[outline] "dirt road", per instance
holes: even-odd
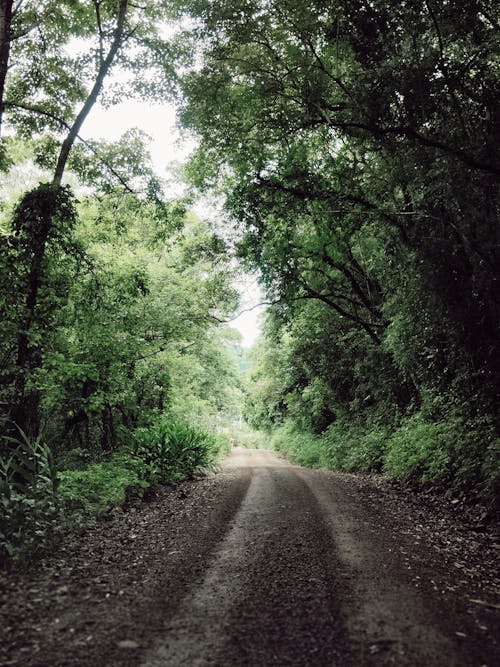
[[[149,503],[129,508],[71,543],[39,567],[19,577],[5,576],[0,586],[4,601],[0,618],[3,622],[1,665],[135,666],[140,667],[225,665],[337,665],[492,666],[500,664],[495,635],[499,627],[498,598],[494,598],[496,542],[491,536],[476,535],[467,540],[451,519],[406,504],[403,497],[370,481],[336,473],[298,468],[267,451],[234,449],[218,476],[166,489]],[[442,545],[436,535],[446,534]]]

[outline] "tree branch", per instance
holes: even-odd
[[[121,175],[107,162],[102,158],[97,149],[92,146],[88,141],[79,135],[75,135],[77,139],[87,147],[87,148],[99,161],[118,181],[126,191],[137,196],[137,192],[132,189]],[[39,114],[58,122],[63,127],[67,129],[71,129],[71,126],[67,121],[52,113],[41,108],[23,103],[17,103],[5,102],[5,108],[15,108]]]
[[[98,29],[99,41],[99,67],[101,67],[103,63],[104,59],[104,38],[102,26],[101,15],[100,10],[101,0],[93,0],[96,16],[96,21]]]
[[[63,143],[59,156],[54,174],[53,181],[53,185],[60,185],[69,155],[71,149],[83,123],[92,108],[96,102],[103,85],[104,80],[110,69],[116,55],[122,44],[122,42],[128,5],[128,0],[120,0],[116,25],[112,42],[107,55],[100,65],[98,73],[92,89],[78,114],[75,119],[68,134]]]
[[[328,118],[325,113],[325,117],[332,127],[343,129],[355,128],[365,130],[372,135],[383,136],[391,134],[406,137],[412,139],[425,146],[434,148],[453,156],[471,168],[495,174],[500,174],[500,168],[494,165],[480,161],[461,149],[450,146],[435,138],[426,136],[420,133],[408,126],[382,127],[360,122],[336,122]]]

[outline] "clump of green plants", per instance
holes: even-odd
[[[173,481],[210,471],[216,463],[218,444],[215,436],[209,434],[182,423],[172,422],[162,416],[149,427],[137,429],[135,436],[135,443],[132,451],[134,456],[141,460],[146,469],[147,478],[153,482],[163,482]]]
[[[247,426],[244,424],[240,427],[236,428],[232,427],[227,429],[224,434],[228,438],[229,447],[234,446],[253,449],[264,449],[269,448],[269,437],[264,432]]]
[[[216,461],[220,459],[231,451],[232,445],[231,439],[228,434],[223,432],[218,434],[214,436],[215,448],[214,453],[214,457]]]
[[[429,422],[418,412],[411,418],[405,421],[390,437],[385,458],[384,471],[391,476],[426,485],[432,485],[453,488],[458,491],[473,490],[481,495],[494,497],[500,485],[500,475],[498,467],[500,456],[500,441],[496,435],[493,423],[487,418],[465,421],[459,416],[451,415],[438,421]]]
[[[340,419],[329,426],[323,434],[319,435],[299,429],[290,422],[274,430],[270,438],[272,448],[283,453],[296,463],[313,468],[318,467],[355,472],[382,472],[390,477],[410,483],[415,486],[433,487],[437,489],[451,489],[455,492],[473,494],[485,498],[495,498],[500,488],[500,475],[498,464],[500,457],[500,440],[496,435],[494,423],[488,418],[468,420],[459,415],[451,414],[438,420],[429,420],[419,411],[392,429],[386,426]]]
[[[370,428],[360,424],[347,424],[343,419],[329,426],[322,437],[322,445],[325,451],[324,456],[327,467],[339,470],[369,472],[380,472],[384,464],[384,457],[390,432],[387,427],[374,426]]]
[[[80,470],[66,470],[60,473],[61,483],[60,491],[61,503],[67,512],[75,512],[86,517],[99,515],[122,503],[129,497],[142,495],[146,489],[156,484],[176,481],[211,471],[214,467],[219,456],[227,451],[228,445],[227,439],[202,432],[185,424],[170,421],[164,417],[160,417],[148,427],[136,429],[134,443],[113,454],[108,461],[94,463]]]
[[[289,456],[294,462],[307,467],[317,468],[322,467],[341,470],[369,472],[382,470],[389,432],[387,428],[378,427],[369,429],[360,425],[349,425],[341,420],[334,423],[321,435],[311,433],[297,428],[291,423],[287,423],[283,427],[275,429],[270,439],[272,448]]]
[[[384,470],[391,476],[424,483],[449,482],[452,473],[451,462],[456,440],[460,431],[455,421],[425,422],[420,415],[416,415],[405,422],[391,435],[388,451],[385,460]]]
[[[137,457],[128,451],[117,451],[108,461],[93,463],[83,469],[65,470],[60,473],[60,503],[66,515],[70,514],[79,517],[79,521],[85,521],[92,517],[98,516],[123,503],[130,494],[135,493],[140,496],[151,484],[148,474],[147,466]]]
[[[325,452],[320,436],[318,436],[308,432],[295,429],[292,424],[288,424],[275,430],[270,439],[270,444],[271,448],[284,454],[291,458],[293,462],[303,466],[314,468],[322,467],[326,465],[324,456]]]
[[[213,436],[182,423],[172,422],[161,416],[148,427],[137,429],[132,443],[113,453],[107,460],[79,466],[75,465],[58,472],[51,450],[41,437],[29,438],[20,428],[18,437],[5,437],[3,451],[7,453],[0,457],[0,556],[7,559],[33,551],[33,547],[42,542],[50,530],[69,521],[73,524],[85,525],[132,497],[141,497],[148,488],[156,484],[176,481],[214,470],[219,458],[230,450],[231,445],[227,435]],[[78,461],[83,458],[78,451]]]
[[[43,539],[51,527],[58,513],[58,494],[59,480],[55,463],[50,447],[44,441],[42,436],[30,437],[21,429],[17,427],[17,435],[3,436],[2,449],[3,453],[0,457],[0,558],[13,557],[27,550],[33,550]]]

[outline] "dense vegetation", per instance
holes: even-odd
[[[150,0],[34,1],[0,2],[0,126],[8,128],[1,138],[0,351],[0,549],[10,552],[37,539],[61,512],[101,512],[133,490],[209,468],[224,443],[210,434],[237,408],[241,395],[231,333],[219,326],[235,312],[232,249],[244,267],[258,271],[270,305],[245,410],[248,423],[271,434],[275,445],[305,464],[388,473],[409,480],[494,498],[499,486],[500,410],[500,236],[498,224],[498,79],[495,75],[497,10],[492,0],[416,1],[231,0],[227,2]],[[80,131],[96,102],[113,105],[125,97],[153,101],[178,98],[182,124],[199,136],[199,146],[185,172],[192,186],[223,198],[229,225],[222,238],[189,210],[189,201],[169,198],[151,166],[142,134],[133,129],[115,143],[81,140]]]
[[[498,218],[498,78],[495,73],[498,21],[497,4],[486,0],[393,2],[384,0],[276,0],[272,3],[250,0],[215,3],[193,0],[191,9],[198,18],[199,68],[184,77],[183,122],[201,136],[201,145],[190,165],[190,176],[200,188],[214,187],[225,193],[226,208],[241,238],[236,247],[242,262],[261,273],[270,307],[247,412],[249,423],[273,432],[276,445],[302,462],[356,470],[382,470],[404,479],[493,496],[498,492],[500,431],[500,252]]]
[[[170,10],[167,3],[146,2],[138,8],[124,0],[104,2],[3,2],[0,18],[0,109],[9,129],[2,140],[3,181],[0,220],[0,361],[0,555],[14,554],[36,543],[60,518],[95,515],[156,483],[187,476],[210,468],[227,442],[213,435],[237,407],[241,392],[233,353],[234,334],[219,325],[233,313],[237,300],[225,243],[207,224],[189,211],[188,200],[168,199],[151,165],[141,132],[132,130],[115,143],[79,140],[80,127],[98,99],[110,104],[132,95],[144,100],[161,100],[176,85],[171,63],[184,57],[182,47],[162,37],[162,28]],[[119,70],[118,84],[105,86],[112,67]]]

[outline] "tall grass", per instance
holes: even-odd
[[[43,539],[50,528],[58,512],[58,494],[59,480],[52,452],[41,436],[33,438],[29,437],[21,428],[16,427],[17,436],[3,436],[2,449],[4,455],[0,457],[0,557],[10,557],[24,550],[33,549]]]

